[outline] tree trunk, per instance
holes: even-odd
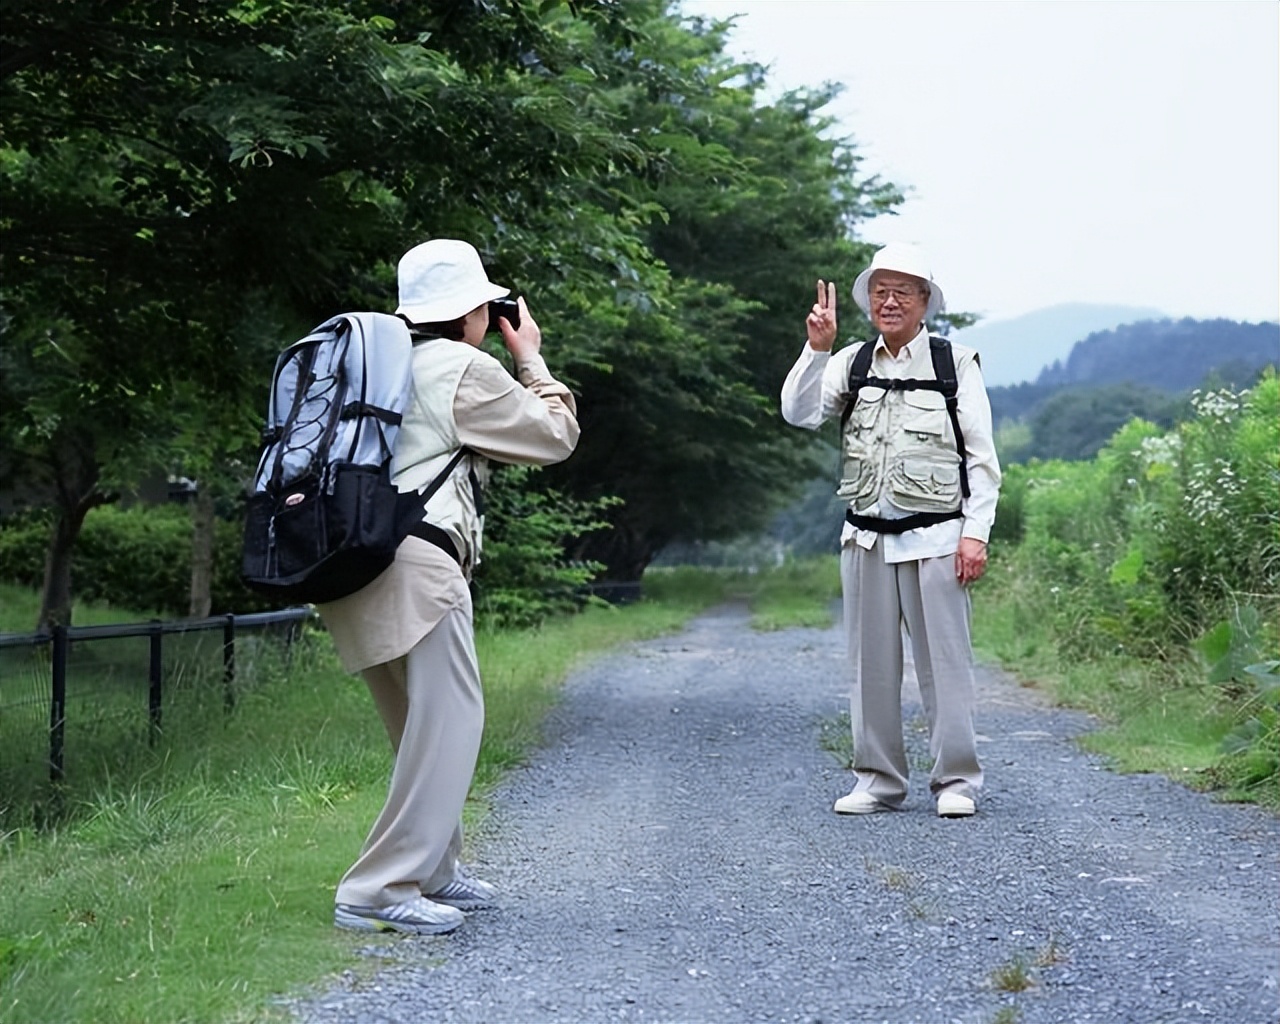
[[[113,500],[98,489],[99,467],[92,453],[92,445],[64,437],[57,446],[51,461],[52,478],[56,516],[46,557],[41,605],[36,631],[46,631],[57,625],[70,626],[73,597],[71,566],[72,552],[85,518],[91,509]]]
[[[603,580],[623,582],[640,580],[645,569],[664,543],[624,522],[618,522],[610,530],[591,534],[581,539],[574,557],[603,563],[605,567],[601,574]]]
[[[191,508],[192,528],[192,546],[189,615],[194,618],[202,618],[210,615],[215,525],[215,513],[213,496],[209,487],[198,485]]]
[[[50,631],[56,625],[71,626],[71,553],[84,516],[76,516],[73,512],[59,508],[46,555],[41,607],[36,628],[38,632]]]

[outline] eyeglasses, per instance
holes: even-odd
[[[870,295],[872,302],[876,304],[882,304],[892,297],[897,300],[900,305],[916,299],[923,298],[923,289],[917,287],[901,286],[894,287],[882,286],[877,286],[871,290]]]

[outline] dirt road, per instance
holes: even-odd
[[[975,819],[938,820],[926,793],[927,745],[916,704],[908,710],[914,788],[906,811],[859,818],[835,816],[830,803],[849,788],[851,778],[820,742],[824,729],[845,710],[841,635],[837,629],[754,633],[742,610],[726,608],[699,619],[680,635],[629,647],[575,675],[549,725],[546,746],[501,787],[484,833],[470,837],[475,872],[502,887],[501,907],[475,914],[452,936],[394,941],[383,971],[292,1005],[308,1021],[688,1021],[965,1022],[1195,1022],[1273,1024],[1280,1019],[1280,822],[1257,809],[1216,804],[1161,777],[1116,775],[1072,742],[1091,725],[1083,715],[1055,710],[996,671],[982,670],[978,726],[988,780]]]

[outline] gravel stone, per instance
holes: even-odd
[[[989,1024],[999,1016],[1025,1024],[1152,1022],[1275,1024],[1280,1018],[1280,821],[1257,808],[1219,804],[1157,775],[1117,775],[1072,742],[1094,726],[1086,715],[1048,707],[1043,697],[995,669],[980,667],[978,729],[987,778],[977,817],[937,819],[927,789],[927,738],[914,685],[906,688],[912,791],[905,811],[860,817],[836,816],[830,804],[851,787],[852,777],[820,740],[846,711],[843,639],[840,629],[754,633],[745,610],[730,605],[697,619],[680,635],[629,646],[573,675],[547,724],[547,742],[494,793],[492,815],[468,839],[472,870],[501,888],[499,908],[475,913],[451,936],[399,938],[367,950],[377,970],[348,972],[327,991],[291,998],[286,1007],[299,1020],[323,1022],[865,1022],[869,1024]]]

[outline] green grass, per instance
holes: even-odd
[[[834,621],[833,606],[841,594],[838,557],[831,556],[790,561],[773,570],[748,577],[741,583],[751,607],[753,628],[764,631],[801,627],[812,628],[828,628]]]
[[[1237,724],[1239,712],[1226,700],[1223,691],[1205,680],[1203,669],[1191,662],[1144,660],[1117,654],[1072,660],[1062,656],[1052,631],[1053,616],[1038,608],[1026,590],[1014,585],[981,589],[974,601],[974,643],[979,656],[994,660],[1026,682],[1043,690],[1058,704],[1091,712],[1101,720],[1102,728],[1083,737],[1083,746],[1106,756],[1116,769],[1128,772],[1160,772],[1195,788],[1217,788],[1213,772],[1223,759],[1223,741]],[[1259,785],[1253,792],[1228,791],[1229,798],[1252,800],[1275,807],[1280,806],[1280,796]]]
[[[315,985],[342,969],[366,970],[355,950],[395,940],[337,932],[332,926],[332,891],[382,804],[392,757],[364,685],[341,671],[324,633],[297,648],[294,662],[245,692],[230,717],[218,710],[198,726],[167,728],[163,745],[100,775],[98,785],[81,795],[56,829],[15,828],[0,837],[0,1021],[233,1021],[284,1018],[275,998]],[[479,634],[477,644],[485,685],[487,718],[484,743],[466,816],[474,825],[494,784],[538,742],[542,719],[569,670],[600,650],[671,631],[726,594],[727,579],[679,570],[646,587],[647,599],[626,608],[599,607],[529,632]]]
[[[845,710],[835,715],[823,718],[819,724],[819,746],[834,757],[842,769],[853,770],[854,752],[849,711]]]
[[[1020,993],[1032,987],[1035,983],[1024,959],[1020,956],[1016,956],[1010,960],[994,969],[991,974],[991,984],[999,991],[1013,993]]]
[[[834,621],[833,607],[840,596],[839,559],[833,555],[790,560],[777,567],[762,571],[744,569],[709,567],[650,570],[644,577],[645,592],[663,598],[676,592],[690,595],[713,594],[715,600],[729,600],[746,604],[750,609],[752,627],[760,632],[791,628],[828,628]]]
[[[39,614],[40,602],[39,592],[26,587],[0,582],[0,633],[26,633],[34,631]],[[72,610],[72,624],[76,626],[107,625],[123,621],[120,610],[104,603],[98,603],[75,601]],[[154,611],[130,611],[128,621],[141,621],[162,617]]]
[[[189,765],[188,751],[217,751],[225,734],[233,733],[244,714],[228,717],[225,704],[220,630],[164,637],[163,651],[164,678],[161,733],[152,736],[148,708],[148,639],[144,637],[104,639],[73,643],[69,651],[64,746],[66,781],[55,793],[48,782],[50,665],[47,647],[0,651],[0,825],[0,831],[82,815],[82,805],[108,780],[142,778],[167,765],[206,769],[207,764]],[[254,687],[291,671],[279,634],[241,633],[236,642],[237,682],[232,691],[238,701],[254,701]],[[302,672],[306,670],[309,645],[324,635],[313,630],[292,650]]]

